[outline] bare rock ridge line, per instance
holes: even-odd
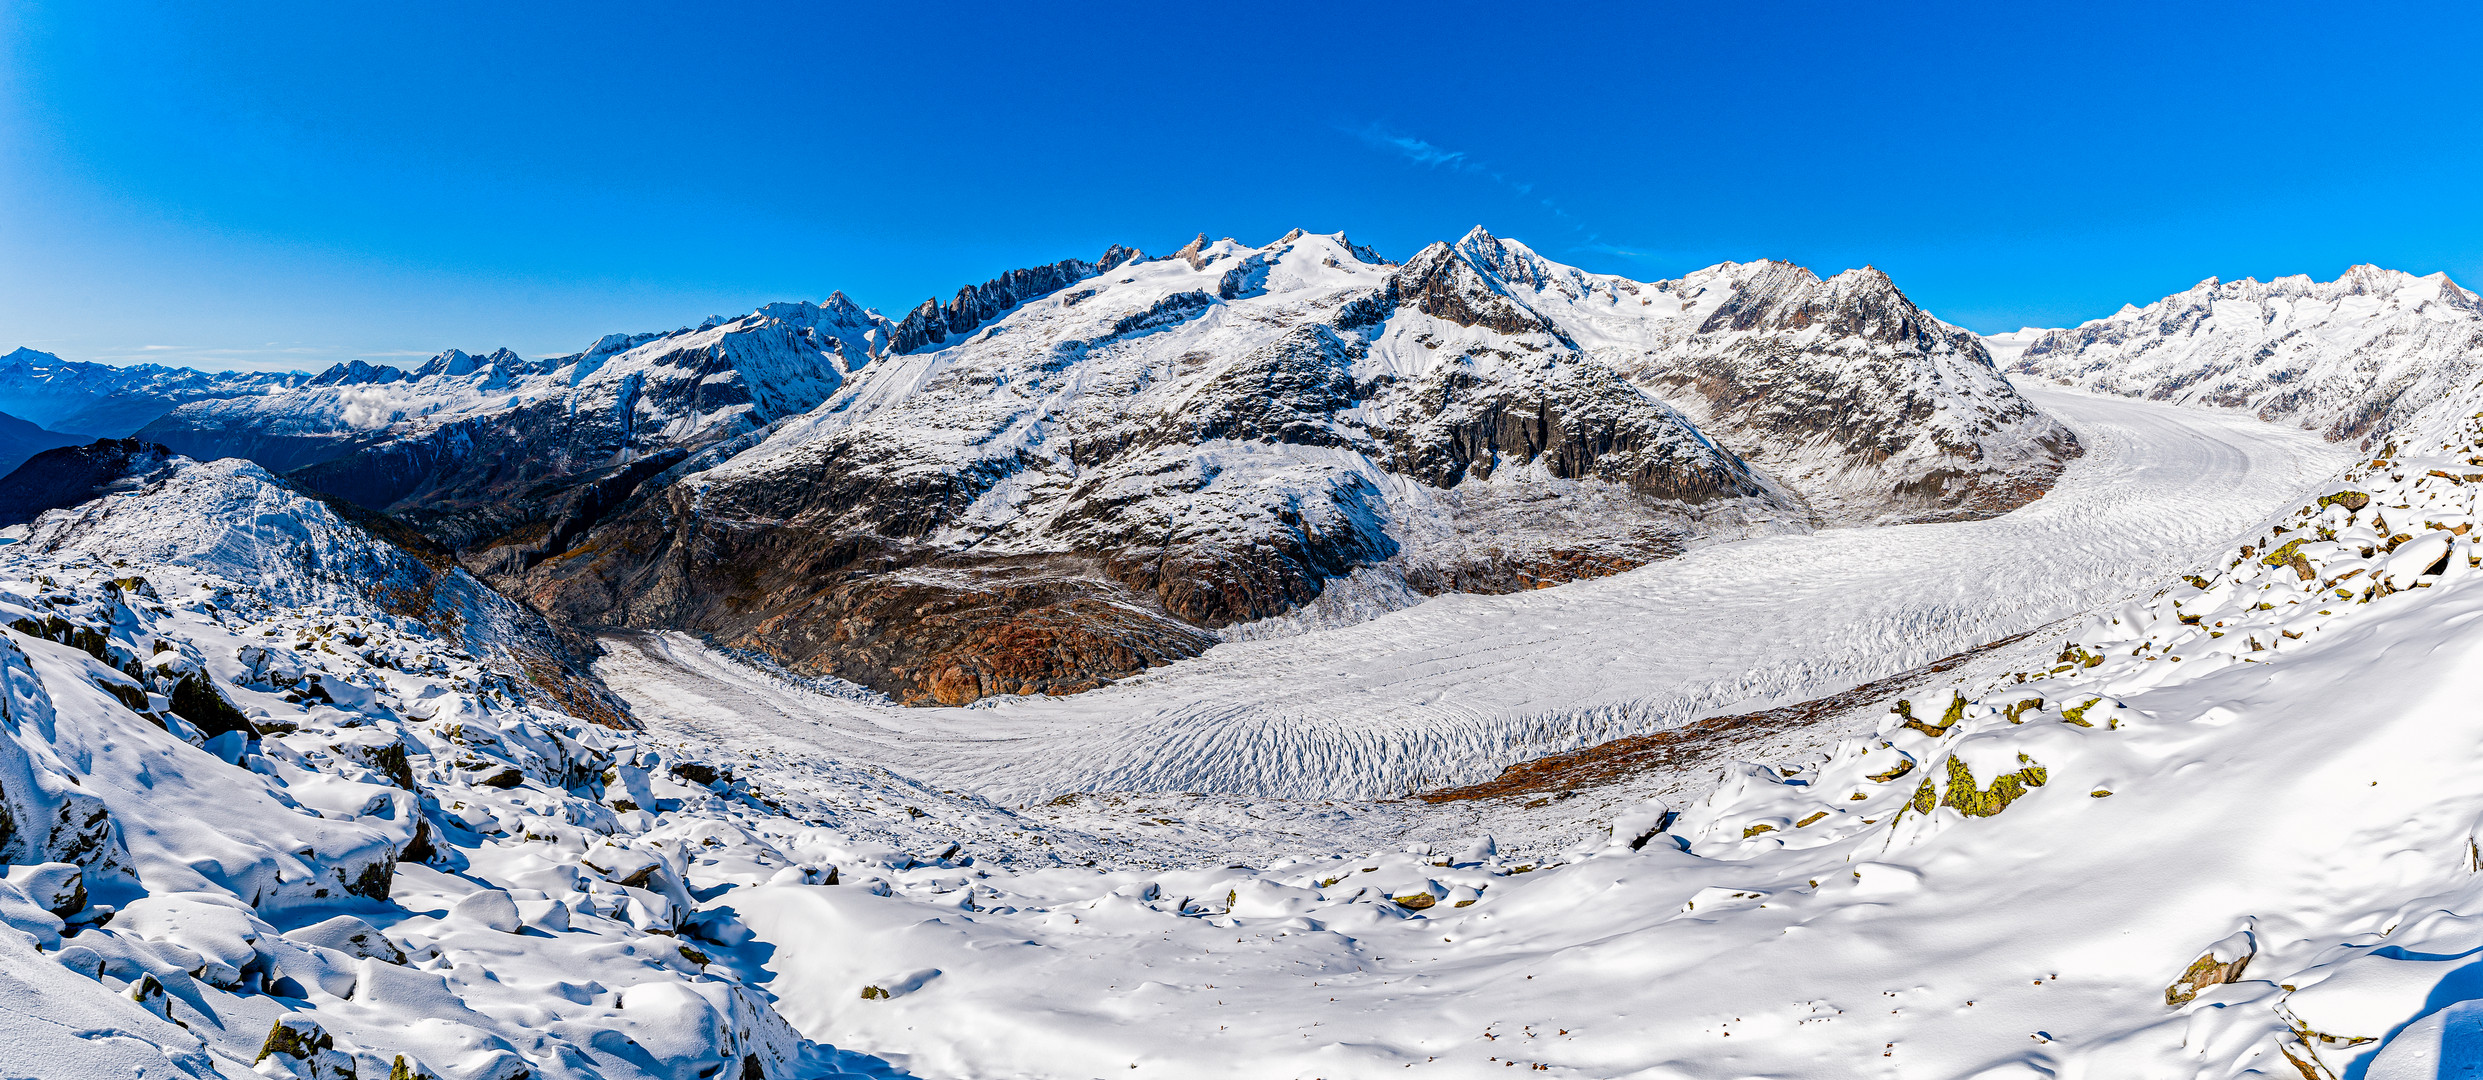
[[[137,434],[192,457],[247,456],[312,488],[404,519],[500,588],[579,628],[683,629],[920,704],[1082,691],[1201,652],[1219,640],[1349,623],[1444,592],[1507,592],[1615,573],[1710,542],[1817,528],[1990,517],[2038,497],[2081,450],[2072,433],[2012,390],[1978,337],[1927,315],[1876,269],[1822,278],[1787,263],[1721,264],[1672,281],[1640,282],[1573,269],[1479,228],[1395,264],[1342,236],[1293,232],[1261,248],[1201,236],[1168,257],[1124,249],[1010,272],[891,320],[835,295],[662,334],[609,335],[579,353],[540,359],[449,351],[414,371],[355,363],[249,391],[180,402]]]

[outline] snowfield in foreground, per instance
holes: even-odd
[[[2483,566],[2471,539],[2483,469],[2483,415],[2469,398],[2410,428],[2407,446],[2308,489],[2200,558],[2179,581],[2005,649],[2022,674],[1912,692],[1870,729],[1812,755],[1733,766],[1703,797],[1620,812],[1606,834],[1521,862],[1487,836],[1370,850],[1317,845],[1250,865],[1217,858],[1175,870],[967,867],[894,894],[773,883],[721,899],[768,957],[770,991],[796,1028],[928,1076],[1491,1077],[1512,1068],[1575,1077],[2304,1077],[2314,1080],[2462,1075],[2483,1065],[2483,993],[2471,965],[2482,944],[2483,719],[2471,704],[2483,689]]]
[[[2045,499],[1995,520],[1824,532],[1719,545],[1613,577],[1509,596],[1446,596],[1357,625],[1272,640],[1233,642],[1142,677],[1068,699],[1022,698],[965,709],[904,709],[799,689],[672,636],[614,638],[599,673],[658,729],[727,746],[760,741],[815,756],[873,762],[929,782],[1011,799],[1073,791],[1188,791],[1291,798],[1372,798],[1487,778],[1511,762],[1717,714],[1820,696],[2063,618],[2167,580],[2344,462],[2346,450],[2242,416],[2070,393],[2035,391],[2034,401],[2072,426],[2088,450]]]
[[[0,856],[0,1076],[508,1080],[787,1080],[798,1077],[1429,1077],[2408,1078],[2483,1068],[2483,787],[2483,566],[2474,537],[2483,458],[2483,388],[2421,415],[2375,456],[2322,479],[2336,451],[2246,421],[2128,402],[2060,400],[2094,452],[2053,500],[1996,521],[1735,545],[1602,583],[1502,599],[1475,656],[1544,655],[1536,682],[1503,665],[1460,685],[1454,656],[1410,630],[1431,606],[1289,643],[1386,663],[1398,699],[1514,732],[1573,690],[1610,709],[1682,655],[1689,675],[1809,648],[1820,663],[1690,691],[1712,703],[1803,697],[2038,623],[2040,632],[1908,686],[1872,724],[1824,723],[1702,783],[1624,784],[1546,807],[1292,801],[1254,796],[1087,795],[1014,809],[977,794],[976,777],[1089,775],[1115,714],[1159,726],[1131,705],[1215,686],[1322,736],[1307,665],[1255,674],[1225,654],[1094,696],[937,713],[891,709],[686,650],[705,670],[646,733],[592,726],[555,698],[542,623],[453,569],[391,547],[244,462],[178,463],[126,493],[46,516],[0,553]],[[1036,729],[1013,743],[924,740],[918,717]],[[1684,581],[1709,587],[1709,634],[1690,633]],[[798,721],[843,741],[832,755],[785,734]]]

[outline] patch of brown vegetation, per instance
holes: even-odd
[[[1038,561],[992,565],[970,573],[892,574],[845,581],[771,615],[728,643],[766,652],[803,674],[830,674],[871,687],[911,705],[961,705],[992,694],[1075,694],[1203,651],[1217,639],[1147,605],[1117,586]]]
[[[2033,631],[2004,638],[1838,694],[1760,712],[1709,718],[1648,735],[1629,736],[1593,746],[1510,765],[1496,778],[1479,784],[1420,793],[1413,796],[1429,803],[1560,794],[1618,782],[1643,773],[1703,765],[1729,743],[1819,723],[1875,703],[1923,679],[1952,670],[1974,656],[2022,640]]]

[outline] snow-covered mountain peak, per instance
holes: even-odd
[[[2420,276],[2362,263],[2323,283],[2305,275],[2224,281],[2214,277],[2144,306],[2127,305],[2111,316],[2044,333],[2025,345],[2012,370],[2102,392],[2251,410],[2263,419],[2301,424],[2337,439],[2377,437],[2457,384],[2483,360],[2483,301],[2442,274]]]

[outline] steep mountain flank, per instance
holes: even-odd
[[[2483,369],[2483,300],[2438,273],[2424,277],[2359,264],[2332,282],[2315,282],[2305,275],[2223,282],[2211,277],[2189,290],[2068,329],[2018,332],[2008,337],[2023,351],[2010,370],[2097,392],[2250,411],[2265,420],[2302,426],[2338,440],[2375,441]]]
[[[244,395],[185,403],[146,427],[142,437],[193,457],[245,456],[311,489],[402,519],[493,580],[576,626],[693,629],[910,700],[956,703],[994,694],[1069,693],[1198,653],[1219,638],[1275,635],[1363,619],[1444,592],[1508,592],[1619,572],[1709,541],[1815,527],[1991,516],[2039,495],[2078,448],[2073,436],[2010,390],[1976,337],[1932,319],[1872,269],[1823,280],[1787,263],[1728,264],[1654,284],[1581,272],[1479,229],[1395,264],[1342,238],[1295,232],[1261,248],[1201,237],[1167,257],[1125,249],[1009,272],[889,320],[838,295],[661,335],[610,335],[583,352],[539,360],[449,351],[414,371],[355,363]]]
[[[1477,229],[1457,246],[1541,321],[1690,416],[1701,428],[1798,492],[1830,524],[1987,518],[2039,497],[2080,449],[2073,434],[2020,397],[1996,368],[1978,337],[1924,313],[1876,269],[1851,270],[1824,281],[1802,267],[1771,261],[1720,264],[1674,280],[1645,283],[1568,268]]]
[[[1800,474],[1826,500],[1847,493],[1882,516],[1990,513],[2038,493],[2075,441],[2007,389],[1972,336],[1929,320],[1877,276],[1775,291],[1706,332],[1631,310],[1612,318],[1596,311],[1662,288],[1584,275],[1478,231],[1456,245],[1435,244],[1398,267],[1339,237],[1291,234],[1261,249],[1202,238],[1168,258],[1119,257],[1023,272],[986,304],[971,290],[896,339],[928,345],[881,359],[818,407],[730,461],[642,498],[569,551],[508,584],[561,618],[589,625],[691,628],[913,701],[956,703],[995,693],[1070,692],[1188,655],[1254,621],[1287,614],[1297,627],[1356,619],[1441,591],[1500,592],[1613,573],[1709,540],[1806,527],[1812,510],[1614,365],[1619,356],[1656,385],[1657,357],[1693,356],[1718,383],[1738,377],[1729,357],[1774,358],[1734,401],[1787,460],[1828,440],[1863,464]],[[1805,376],[1804,349],[1836,357],[1836,371],[1800,430],[1768,401]]]
[[[889,330],[885,321],[836,295],[823,304],[771,304],[744,316],[665,334],[609,335],[580,353],[528,361],[505,349],[480,357],[452,350],[413,371],[364,364],[338,365],[301,385],[255,396],[191,403],[148,425],[142,436],[194,457],[245,456],[321,491],[397,514],[454,549],[511,549],[491,558],[522,565],[552,533],[617,501],[637,484],[701,451],[813,407],[869,361]]]

